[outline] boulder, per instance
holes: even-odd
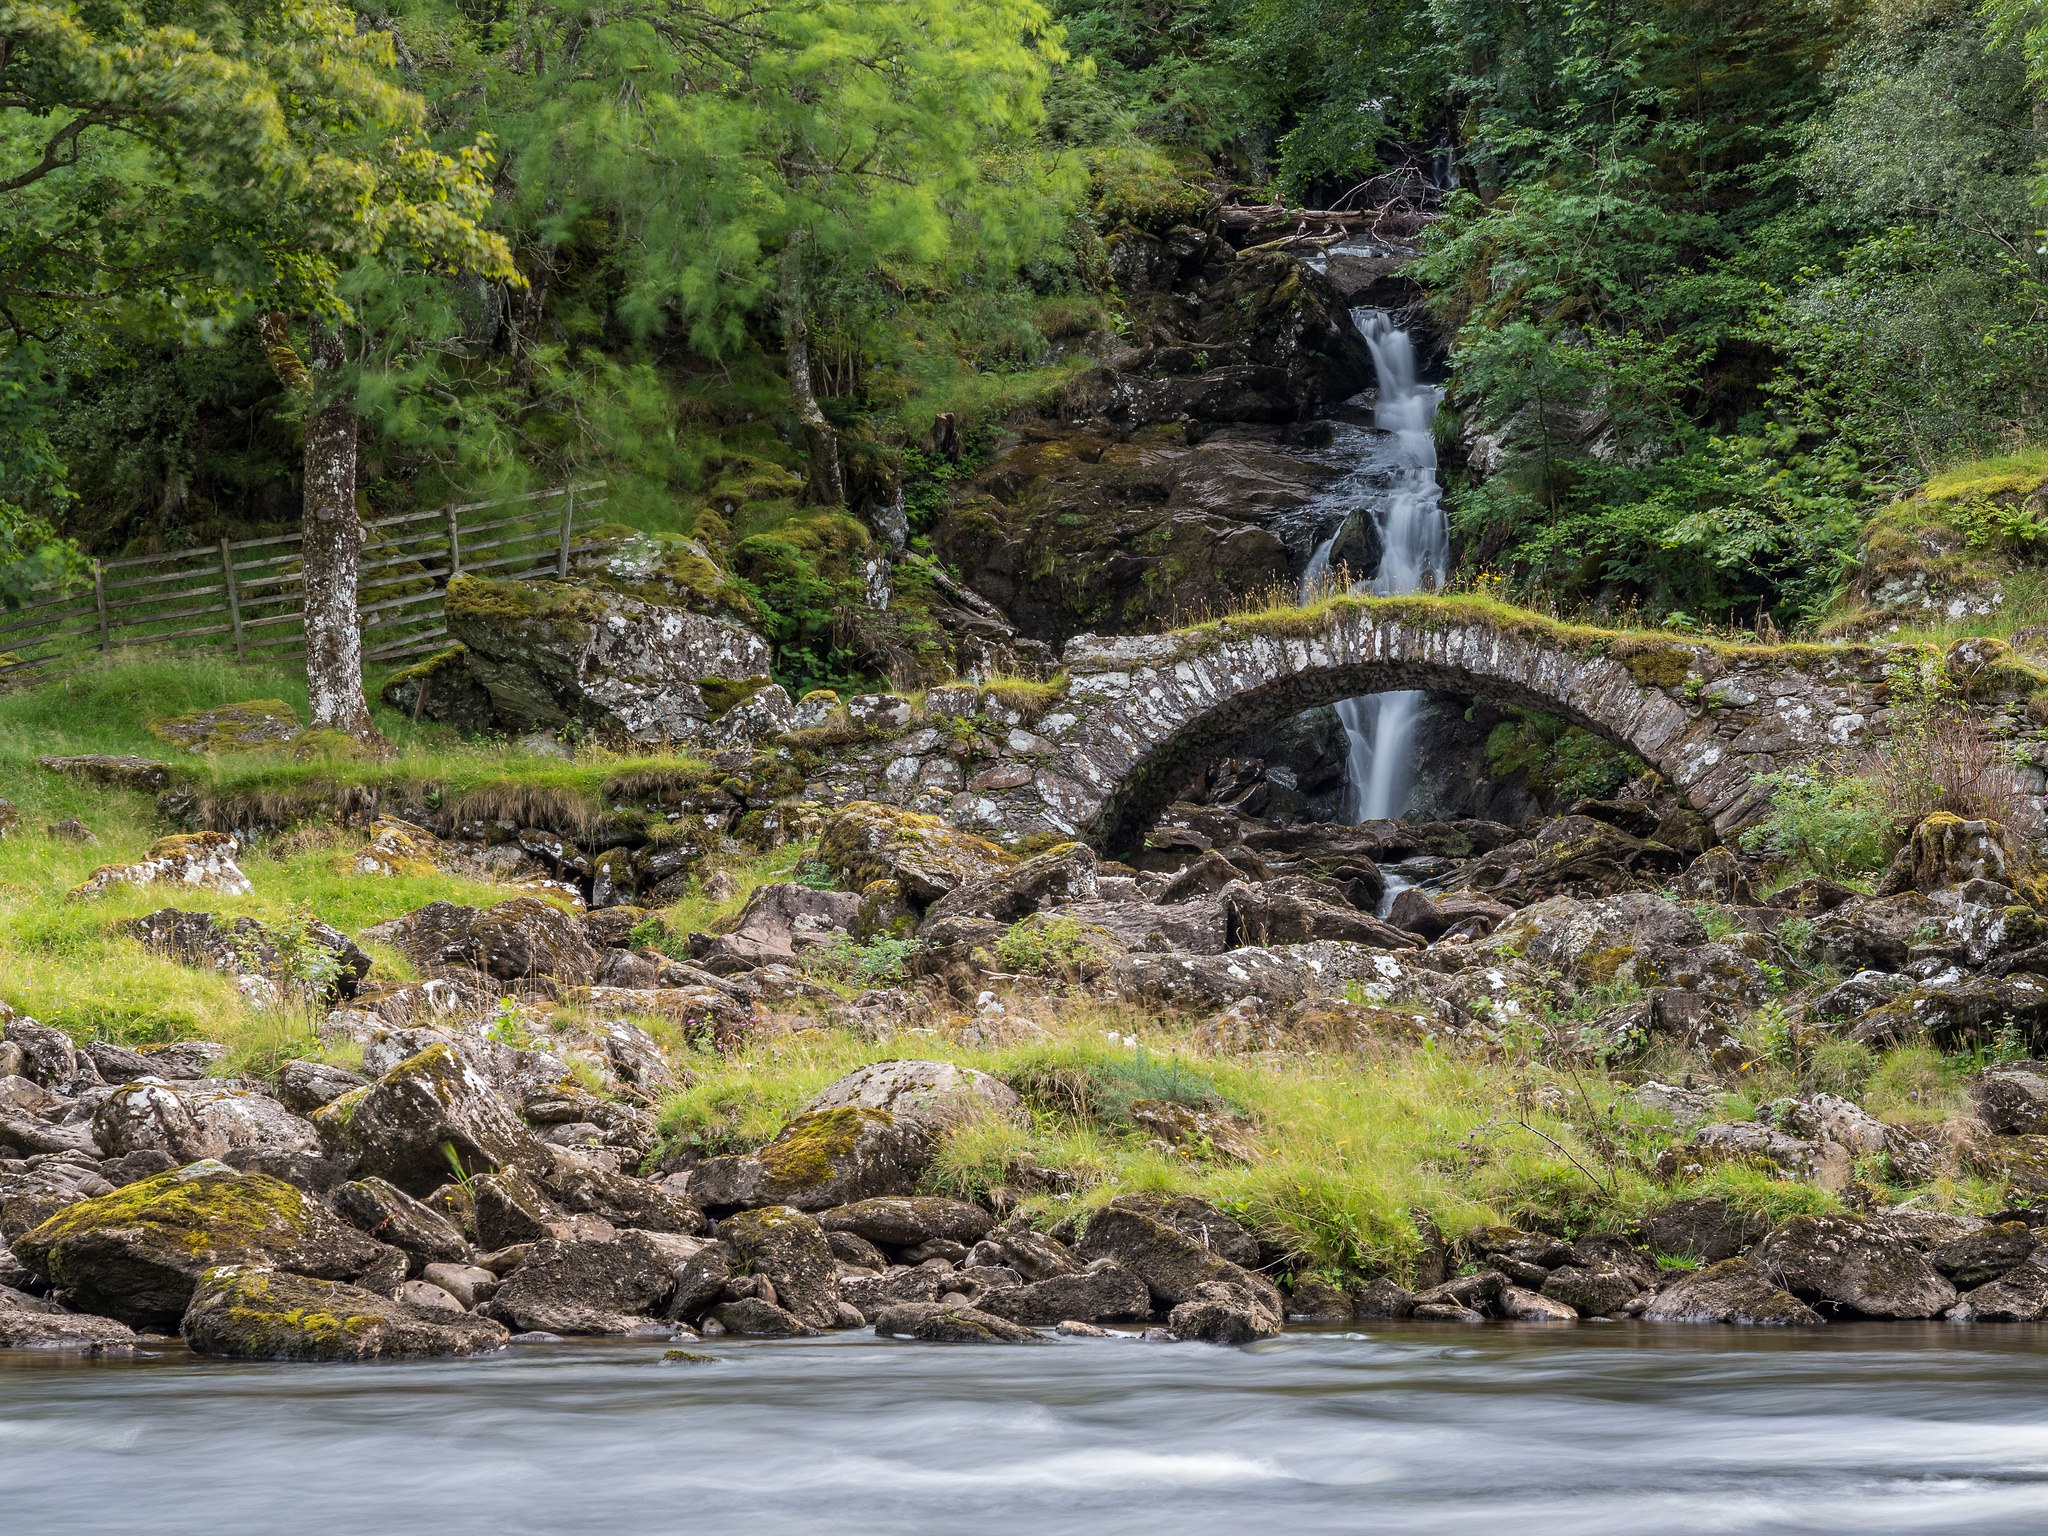
[[[1341,1286],[1317,1274],[1307,1273],[1294,1276],[1286,1295],[1286,1321],[1331,1322],[1351,1321],[1355,1306],[1350,1293]]]
[[[1723,905],[1752,906],[1757,902],[1746,872],[1731,851],[1723,846],[1708,850],[1693,861],[1678,878],[1675,889],[1679,899]]]
[[[425,1316],[420,1308],[348,1284],[247,1265],[222,1265],[207,1269],[197,1282],[180,1329],[194,1353],[235,1358],[340,1361],[419,1358],[492,1352],[507,1343],[507,1329],[493,1321],[456,1310]]]
[[[912,902],[928,906],[959,886],[1007,870],[1018,862],[1014,855],[983,839],[955,829],[938,818],[862,800],[843,807],[824,828],[817,855],[848,890],[859,891],[878,881],[895,881]]]
[[[663,1250],[645,1234],[626,1230],[607,1241],[537,1240],[525,1261],[507,1275],[480,1311],[518,1331],[540,1331],[561,1334],[619,1334],[633,1331],[667,1306],[678,1285],[675,1268]]]
[[[765,1276],[774,1287],[776,1302],[806,1325],[823,1329],[836,1325],[840,1295],[836,1264],[822,1228],[812,1216],[782,1205],[742,1211],[720,1223],[718,1238],[732,1249],[739,1272]]]
[[[1401,1319],[1412,1315],[1416,1304],[1415,1296],[1391,1277],[1380,1276],[1365,1284],[1353,1296],[1353,1319],[1364,1321]]]
[[[2048,1315],[2048,1266],[2031,1257],[1991,1282],[1976,1287],[1962,1294],[1944,1316],[1956,1322],[2034,1322]]]
[[[488,1269],[469,1264],[439,1262],[426,1264],[419,1278],[437,1287],[450,1296],[464,1309],[473,1310],[493,1295],[499,1283],[499,1277]]]
[[[1611,895],[1678,871],[1684,856],[1658,842],[1641,840],[1605,822],[1582,815],[1568,815],[1546,823],[1533,837],[1496,848],[1472,864],[1467,876],[1470,888],[1510,905],[1525,905],[1558,895],[1587,897]]]
[[[1938,1316],[1956,1301],[1956,1290],[1913,1245],[1853,1218],[1840,1216],[1797,1216],[1775,1229],[1759,1246],[1755,1259],[1761,1268],[1780,1277],[1787,1290],[1823,1310],[1876,1318],[1925,1318]]]
[[[1140,1212],[1111,1206],[1092,1215],[1077,1251],[1083,1259],[1112,1258],[1143,1281],[1162,1309],[1197,1300],[1210,1309],[1217,1304],[1264,1313],[1276,1332],[1284,1309],[1277,1289],[1269,1281],[1203,1247],[1179,1230]]]
[[[1237,948],[1213,955],[1130,953],[1110,960],[1095,989],[1101,994],[1166,1007],[1207,1013],[1226,1008],[1247,997],[1256,997],[1265,1007],[1279,1010],[1307,998],[1342,995],[1348,982],[1372,983],[1386,978],[1379,962],[1393,965],[1397,957],[1382,949],[1335,941],[1319,941],[1275,948]]]
[[[841,1301],[851,1305],[869,1324],[890,1307],[908,1303],[937,1302],[941,1292],[940,1265],[919,1265],[912,1267],[899,1267],[867,1276],[842,1276],[838,1282]]]
[[[35,761],[44,769],[88,782],[152,794],[158,793],[170,786],[171,770],[168,764],[132,755],[83,754],[66,756],[38,756]]]
[[[1713,1264],[1735,1256],[1767,1235],[1769,1224],[1760,1217],[1741,1211],[1710,1195],[1677,1202],[1651,1213],[1642,1223],[1643,1241],[1656,1252],[1678,1258],[1690,1258],[1702,1264]]]
[[[983,1114],[993,1114],[1020,1124],[1026,1123],[1022,1100],[1007,1084],[987,1073],[942,1061],[893,1060],[875,1063],[838,1078],[806,1103],[807,1112],[819,1112],[850,1108],[887,1112],[895,1122],[931,1136],[940,1136]]]
[[[410,1259],[409,1272],[416,1276],[433,1263],[459,1263],[468,1259],[469,1247],[460,1230],[442,1214],[416,1200],[380,1177],[340,1184],[331,1194],[330,1203],[347,1221],[370,1236],[405,1252]]]
[[[2030,1061],[1984,1068],[1971,1075],[1967,1087],[1980,1119],[1998,1135],[2027,1135],[2048,1134],[2048,1062]]]
[[[1807,1002],[1805,1012],[1806,1018],[1822,1021],[1852,1020],[1880,1007],[1901,993],[1911,990],[1914,984],[1909,978],[1884,971],[1861,970],[1818,993]]]
[[[819,890],[795,883],[769,883],[755,888],[739,915],[723,933],[693,933],[690,938],[691,955],[713,974],[728,975],[775,963],[793,964],[800,951],[845,936],[851,929],[861,900],[858,895],[848,892]]]
[[[714,1239],[689,1257],[676,1272],[676,1283],[666,1314],[672,1320],[693,1322],[723,1298],[735,1274],[737,1260],[732,1246]]]
[[[490,694],[494,716],[517,729],[554,729],[576,720],[601,734],[643,743],[695,740],[714,713],[698,684],[707,679],[747,680],[767,676],[773,658],[767,641],[752,631],[725,620],[578,584],[546,581],[505,582],[461,575],[450,582],[444,599],[449,633],[466,648],[465,669]]]
[[[972,1246],[993,1226],[993,1218],[981,1208],[956,1200],[930,1196],[873,1198],[824,1210],[817,1215],[818,1224],[828,1233],[851,1232],[871,1243],[906,1248],[940,1237]]]
[[[1688,1157],[1701,1167],[1719,1163],[1739,1163],[1762,1169],[1775,1176],[1803,1180],[1835,1192],[1847,1187],[1852,1160],[1848,1150],[1832,1142],[1817,1142],[1789,1135],[1753,1120],[1710,1124],[1696,1130],[1678,1157],[1668,1151],[1665,1157],[1681,1167]]]
[[[39,1115],[0,1101],[0,1151],[15,1157],[68,1153],[95,1159],[101,1155],[102,1145],[91,1125],[61,1125]]]
[[[1934,983],[1902,994],[1850,1023],[1849,1037],[1878,1049],[1899,1044],[1923,1035],[1943,1051],[1956,1051],[1991,1045],[2001,1032],[2015,1028],[2032,1049],[2048,1045],[2048,980],[2034,974],[2022,973],[1998,976],[1982,975],[1951,982]]]
[[[1625,1304],[1643,1289],[1643,1276],[1635,1270],[1611,1264],[1597,1264],[1589,1266],[1566,1265],[1553,1270],[1541,1286],[1541,1293],[1544,1297],[1567,1306],[1579,1317],[1616,1316]]]
[[[1954,888],[1975,879],[2009,884],[2015,863],[2000,823],[1988,820],[1968,820],[1948,812],[1935,812],[1921,818],[1898,853],[1879,891],[1885,895],[1907,890],[1929,893]]]
[[[697,1205],[653,1180],[631,1176],[586,1159],[564,1155],[559,1157],[549,1186],[565,1211],[598,1215],[618,1226],[679,1235],[702,1233],[706,1220]]]
[[[1029,1283],[1078,1272],[1083,1266],[1066,1245],[1018,1220],[1014,1220],[992,1231],[971,1249],[969,1263],[976,1265],[997,1265],[1009,1268]]]
[[[1152,1193],[1134,1193],[1114,1197],[1110,1207],[1120,1211],[1135,1211],[1176,1230],[1203,1250],[1248,1269],[1258,1263],[1259,1247],[1257,1239],[1232,1217],[1209,1202],[1193,1196],[1176,1196]]]
[[[94,1169],[54,1159],[44,1159],[33,1169],[21,1167],[16,1171],[0,1171],[0,1238],[12,1243],[67,1208],[94,1197],[113,1193],[117,1185]]]
[[[1815,920],[1811,948],[1823,961],[1844,973],[1869,969],[1894,973],[1904,969],[1920,933],[1931,923],[1939,923],[1945,914],[1935,903],[1916,891],[1882,898],[1861,898],[1839,905]]]
[[[873,1324],[876,1336],[910,1339],[925,1342],[969,1343],[1045,1343],[1050,1341],[1030,1328],[984,1311],[966,1307],[949,1307],[940,1303],[909,1302],[886,1307],[877,1314]]]
[[[1188,1298],[1172,1308],[1166,1325],[1175,1338],[1240,1346],[1275,1336],[1282,1330],[1278,1313],[1262,1305],[1233,1282],[1212,1281],[1198,1285]]]
[[[1163,1146],[1190,1157],[1249,1163],[1266,1155],[1256,1139],[1257,1127],[1247,1117],[1219,1109],[1204,1109],[1175,1101],[1153,1099],[1132,1101],[1125,1112],[1137,1130],[1149,1133]]]
[[[323,1062],[300,1059],[285,1061],[278,1071],[277,1092],[279,1101],[288,1109],[300,1115],[308,1115],[345,1094],[368,1084],[368,1080],[361,1074]]]
[[[1815,1142],[1832,1142],[1845,1148],[1852,1156],[1874,1156],[1886,1150],[1886,1127],[1859,1106],[1839,1095],[1817,1092],[1765,1105],[1758,1112],[1758,1120]]]
[[[30,1018],[13,1015],[11,1010],[5,1013],[4,1044],[17,1048],[20,1054],[19,1064],[9,1069],[44,1088],[58,1088],[69,1084],[88,1063],[63,1031],[41,1024]]]
[[[703,1207],[715,1209],[783,1204],[811,1212],[883,1195],[910,1195],[931,1154],[930,1138],[915,1127],[900,1125],[885,1111],[848,1107],[806,1111],[787,1124],[774,1140],[755,1154],[714,1157],[692,1172],[691,1194]]]
[[[818,1331],[779,1305],[760,1298],[747,1297],[722,1303],[710,1310],[709,1318],[725,1332],[745,1336],[776,1337],[805,1337]]]
[[[32,1296],[8,1286],[0,1284],[0,1348],[72,1348],[103,1352],[129,1349],[138,1341],[133,1330],[113,1319],[69,1311],[57,1302]]]
[[[361,1173],[382,1176],[410,1194],[425,1195],[445,1181],[452,1170],[469,1177],[507,1167],[544,1177],[553,1164],[547,1151],[487,1081],[445,1044],[437,1043],[393,1065],[376,1083],[350,1092],[324,1106],[312,1117],[329,1155],[349,1158]]]
[[[145,859],[127,865],[103,865],[68,893],[69,899],[96,900],[118,886],[172,885],[185,890],[201,890],[228,896],[248,896],[255,888],[234,860],[240,846],[235,838],[219,832],[204,831],[165,837],[152,844]]]
[[[1716,1323],[1762,1326],[1805,1326],[1822,1324],[1823,1318],[1798,1298],[1777,1286],[1747,1260],[1730,1258],[1688,1274],[1658,1292],[1641,1314],[1645,1322]]]
[[[1097,863],[1094,851],[1082,842],[1060,844],[1008,868],[961,884],[935,901],[925,914],[926,925],[954,918],[977,918],[1007,924],[1031,915],[1044,907],[1093,902],[1098,892]]]
[[[170,1327],[182,1315],[200,1274],[218,1264],[276,1267],[320,1279],[396,1282],[404,1277],[406,1256],[347,1225],[295,1187],[266,1176],[240,1174],[218,1162],[201,1161],[67,1207],[12,1242],[15,1253],[31,1269],[88,1308],[142,1327]]]
[[[1927,1254],[1930,1264],[1960,1289],[1967,1290],[1998,1279],[2030,1258],[2037,1244],[2025,1221],[2009,1221],[1987,1226],[1978,1231],[1935,1246]]]
[[[570,1229],[562,1224],[566,1214],[537,1182],[514,1166],[474,1178],[469,1186],[473,1203],[475,1228],[479,1244],[488,1251],[511,1245],[540,1239],[568,1237]]]
[[[1145,1320],[1151,1308],[1150,1291],[1143,1280],[1114,1261],[1101,1259],[1080,1272],[1058,1275],[1021,1285],[992,1291],[981,1300],[982,1309],[1020,1324],[1049,1325],[1069,1320],[1094,1323]]]
[[[146,947],[193,968],[208,969],[245,979],[245,993],[255,981],[305,999],[353,996],[372,968],[371,958],[343,933],[316,919],[307,921],[302,931],[286,935],[249,916],[222,919],[207,911],[190,911],[169,907],[127,923],[124,929]]]
[[[1418,937],[1362,911],[1235,880],[1218,894],[1227,919],[1227,942],[1234,947],[1290,945],[1335,941],[1382,949],[1412,949],[1420,946]]]
[[[238,1151],[309,1155],[319,1153],[319,1135],[308,1121],[294,1114],[267,1093],[233,1083],[194,1083],[177,1089],[203,1136],[212,1144],[223,1149],[218,1155],[224,1158]]]
[[[1577,1322],[1580,1315],[1573,1306],[1548,1294],[1510,1285],[1504,1288],[1498,1306],[1501,1316],[1509,1321],[1551,1323]]]
[[[426,974],[447,970],[480,971],[505,982],[546,977],[566,985],[590,983],[597,972],[599,957],[580,921],[554,904],[532,897],[515,897],[483,910],[437,901],[405,916],[362,930],[359,939],[391,944]]]

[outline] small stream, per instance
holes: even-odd
[[[2048,1329],[1931,1324],[1788,1330],[1620,1325],[1295,1331],[1248,1350],[1115,1339],[1023,1348],[889,1344],[862,1333],[786,1342],[705,1341],[711,1364],[664,1363],[660,1343],[593,1342],[517,1347],[491,1359],[350,1367],[201,1361],[170,1345],[121,1361],[0,1351],[0,1508],[8,1532],[496,1536],[663,1532],[1427,1533],[2019,1533],[2048,1527]]]

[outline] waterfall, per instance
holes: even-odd
[[[1433,431],[1438,391],[1419,381],[1412,338],[1385,311],[1358,309],[1352,315],[1370,349],[1379,381],[1375,422],[1388,448],[1380,457],[1391,472],[1391,482],[1374,513],[1383,543],[1381,563],[1369,586],[1378,595],[1397,595],[1439,585],[1448,566],[1449,536],[1438,483]],[[1404,690],[1341,700],[1334,708],[1347,736],[1345,817],[1353,822],[1401,815],[1413,780],[1413,742],[1424,693]],[[1305,593],[1327,572],[1340,526],[1312,555],[1304,577]]]

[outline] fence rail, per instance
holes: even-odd
[[[304,654],[299,534],[235,540],[169,554],[95,562],[91,589],[42,598],[0,615],[0,683],[42,680],[117,648],[147,644],[234,654],[238,660],[281,660]],[[425,655],[447,639],[442,597],[448,581],[459,574],[567,576],[572,557],[599,547],[577,539],[578,520],[605,504],[606,481],[592,481],[509,497],[400,514],[367,522],[358,591],[366,660],[390,661]]]

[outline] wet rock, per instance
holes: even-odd
[[[1565,1266],[1552,1271],[1541,1287],[1542,1296],[1571,1308],[1575,1315],[1592,1317],[1617,1315],[1624,1304],[1643,1288],[1643,1277],[1634,1270],[1606,1264],[1585,1267]]]
[[[855,1308],[867,1322],[871,1322],[887,1309],[901,1304],[935,1302],[939,1298],[942,1278],[936,1266],[898,1267],[876,1275],[842,1277],[839,1282],[840,1299]]]
[[[1768,1233],[1768,1222],[1714,1197],[1700,1197],[1671,1204],[1646,1217],[1641,1228],[1644,1241],[1658,1253],[1710,1264],[1731,1258],[1762,1239]]]
[[[1967,1086],[1980,1118],[1996,1135],[2032,1135],[2048,1133],[2048,1062],[2022,1062],[1982,1069],[1971,1076]]]
[[[712,1309],[709,1315],[725,1332],[745,1336],[774,1337],[805,1337],[818,1331],[781,1306],[760,1298],[749,1297],[722,1303]]]
[[[199,1275],[219,1264],[269,1265],[321,1279],[404,1278],[404,1255],[347,1225],[293,1186],[259,1175],[242,1175],[218,1162],[201,1161],[67,1207],[12,1242],[15,1253],[30,1268],[87,1307],[141,1327],[169,1327],[182,1315]]]
[[[1117,1196],[1111,1203],[1112,1209],[1137,1212],[1174,1229],[1202,1249],[1235,1264],[1248,1268],[1257,1264],[1259,1249],[1257,1239],[1232,1217],[1209,1202],[1193,1196],[1136,1193]]]
[[[822,891],[794,883],[774,883],[757,887],[727,932],[691,934],[691,955],[713,974],[732,974],[775,963],[793,964],[801,951],[845,935],[853,925],[861,899],[851,892]]]
[[[874,1198],[820,1211],[816,1220],[827,1233],[851,1232],[874,1244],[906,1248],[937,1238],[972,1245],[993,1227],[993,1218],[983,1209],[957,1200],[928,1196]]]
[[[1044,1325],[1070,1320],[1096,1323],[1144,1320],[1150,1311],[1150,1291],[1143,1280],[1113,1261],[1098,1261],[1081,1272],[1054,1276],[1014,1287],[991,1291],[980,1303],[984,1310],[1017,1323]]]
[[[300,1115],[308,1115],[347,1093],[368,1085],[368,1079],[358,1073],[319,1061],[296,1059],[285,1062],[279,1069],[277,1085],[278,1100],[288,1109]]]
[[[898,1060],[875,1063],[835,1080],[807,1103],[806,1111],[817,1112],[853,1108],[887,1112],[895,1122],[933,1136],[944,1134],[985,1113],[1024,1123],[1023,1102],[1012,1088],[990,1074],[941,1061]]]
[[[1957,1322],[2034,1322],[2048,1315],[2048,1267],[2031,1257],[1997,1279],[1965,1292],[1945,1314],[1949,1320]]]
[[[1198,1285],[1188,1299],[1171,1308],[1166,1325],[1174,1338],[1239,1346],[1275,1336],[1282,1330],[1278,1315],[1247,1294],[1243,1288],[1231,1282],[1212,1281]]]
[[[970,1307],[951,1308],[939,1303],[910,1302],[887,1307],[878,1313],[873,1324],[877,1336],[910,1339],[925,1342],[964,1343],[1042,1343],[1051,1342],[1030,1328]]]
[[[101,1352],[126,1350],[138,1342],[134,1330],[113,1319],[69,1311],[58,1303],[35,1297],[0,1283],[0,1348],[40,1348],[85,1349]]]
[[[416,1358],[487,1353],[507,1343],[507,1331],[497,1323],[455,1310],[427,1317],[417,1308],[347,1284],[246,1265],[210,1267],[197,1283],[180,1327],[187,1343],[198,1354],[239,1358],[331,1361]]]
[[[552,1159],[512,1109],[449,1045],[437,1043],[391,1067],[376,1083],[335,1099],[314,1114],[314,1122],[330,1155],[351,1158],[362,1173],[382,1176],[414,1196],[429,1193],[449,1176],[452,1159],[466,1177],[511,1167],[542,1177],[552,1166]]]
[[[925,915],[927,925],[952,918],[978,918],[1009,924],[1031,915],[1043,907],[1093,902],[1098,894],[1097,863],[1093,850],[1084,843],[1063,843],[1007,869],[963,883],[935,901]]]
[[[782,1205],[742,1211],[719,1224],[719,1240],[732,1248],[739,1269],[763,1276],[773,1284],[778,1303],[808,1326],[823,1328],[835,1327],[840,1293],[835,1261],[822,1228],[812,1216]]]
[[[508,1275],[480,1311],[518,1331],[543,1331],[565,1334],[626,1334],[666,1307],[677,1286],[676,1271],[661,1248],[644,1234],[628,1231],[602,1242],[543,1240],[535,1242],[528,1258]]]
[[[913,902],[932,904],[959,886],[1005,871],[1017,863],[1015,856],[979,837],[956,830],[939,819],[864,800],[846,805],[827,825],[821,837],[817,857],[836,873],[845,888],[858,891],[877,881],[895,881]]]
[[[1641,1314],[1645,1322],[1688,1323],[1717,1323],[1760,1326],[1812,1326],[1824,1320],[1801,1300],[1775,1284],[1747,1260],[1730,1258],[1688,1274],[1657,1293]]]
[[[450,633],[465,646],[465,670],[489,692],[495,718],[515,728],[551,730],[576,720],[607,736],[648,743],[695,740],[713,714],[698,683],[714,677],[739,681],[767,676],[772,658],[766,640],[736,623],[580,584],[551,582],[499,582],[465,575],[449,583],[445,606]]]
[[[1417,1294],[1414,1299],[1419,1315],[1422,1307],[1452,1306],[1464,1310],[1478,1311],[1494,1306],[1508,1283],[1506,1276],[1495,1269],[1483,1269],[1473,1273],[1454,1277]]]
[[[476,1177],[470,1184],[478,1242],[486,1249],[497,1249],[514,1244],[568,1235],[561,1225],[567,1214],[536,1181],[519,1169],[510,1167]]]
[[[1182,1232],[1139,1211],[1111,1206],[1091,1216],[1077,1253],[1084,1259],[1112,1258],[1141,1279],[1162,1309],[1191,1301],[1203,1303],[1200,1326],[1230,1329],[1216,1309],[1258,1312],[1277,1330],[1283,1311],[1280,1295],[1270,1281],[1204,1248]],[[1201,1288],[1214,1285],[1222,1289],[1210,1291]],[[1191,1336],[1172,1324],[1176,1333]]]
[[[1759,1266],[1781,1277],[1786,1288],[1811,1305],[1852,1315],[1883,1318],[1924,1318],[1938,1316],[1956,1301],[1955,1290],[1912,1245],[1852,1218],[1833,1216],[1796,1216],[1779,1227],[1759,1245],[1756,1257]]]
[[[1485,935],[1512,916],[1513,910],[1505,904],[1470,892],[1455,892],[1433,897],[1415,886],[1398,892],[1386,916],[1386,921],[1393,926],[1414,933],[1428,941],[1435,941],[1455,928],[1472,934]]]
[[[254,887],[234,861],[240,845],[233,837],[215,831],[168,836],[153,843],[144,859],[128,865],[103,865],[69,893],[69,899],[90,900],[100,898],[118,886],[172,885],[185,890],[202,890],[229,896],[251,895]]]
[[[1580,1314],[1566,1301],[1549,1295],[1510,1285],[1504,1288],[1498,1306],[1501,1317],[1511,1321],[1555,1323],[1578,1322]]]
[[[1927,1255],[1929,1262],[1958,1288],[1966,1290],[1996,1280],[2028,1259],[2035,1252],[2036,1242],[2025,1222],[2009,1220],[1932,1248]]]
[[[1412,1315],[1416,1304],[1415,1296],[1391,1277],[1382,1276],[1365,1283],[1353,1296],[1353,1319],[1364,1321],[1401,1319]]]
[[[1014,1220],[988,1234],[970,1253],[970,1263],[984,1265],[999,1265],[1013,1269],[1027,1284],[1079,1272],[1083,1266],[1066,1245],[1018,1220]]]
[[[432,1263],[458,1263],[468,1258],[469,1247],[460,1230],[449,1219],[409,1196],[383,1178],[373,1178],[340,1184],[329,1197],[334,1208],[350,1223],[373,1238],[405,1251],[411,1261],[409,1271],[417,1277]]]

